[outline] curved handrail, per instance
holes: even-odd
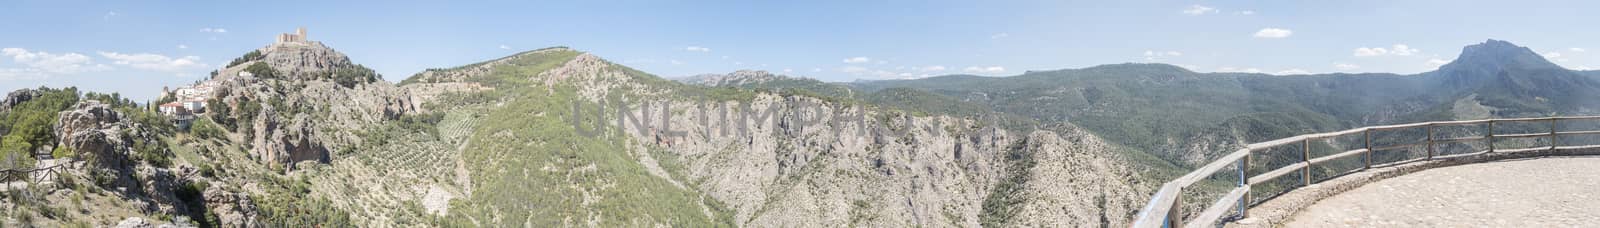
[[[1131,227],[1180,227],[1186,225],[1182,207],[1181,190],[1230,166],[1236,166],[1239,178],[1238,185],[1197,215],[1187,227],[1198,227],[1213,226],[1232,210],[1236,210],[1235,217],[1245,217],[1251,200],[1251,187],[1256,183],[1277,178],[1298,171],[1302,172],[1303,182],[1307,185],[1313,184],[1310,172],[1312,166],[1333,160],[1358,155],[1365,155],[1365,167],[1359,169],[1369,169],[1373,166],[1372,151],[1425,145],[1429,146],[1427,160],[1435,157],[1434,144],[1442,142],[1458,142],[1488,140],[1488,154],[1495,151],[1493,143],[1496,138],[1539,137],[1548,137],[1551,141],[1550,149],[1555,149],[1559,144],[1557,137],[1563,135],[1590,134],[1600,134],[1600,131],[1557,131],[1558,122],[1564,120],[1598,120],[1600,116],[1572,116],[1564,117],[1508,118],[1493,119],[1425,122],[1364,127],[1334,132],[1306,134],[1249,144],[1234,152],[1223,156],[1193,171],[1164,184],[1140,211],[1133,222]],[[1305,148],[1302,152],[1302,161],[1290,164],[1253,176],[1246,175],[1253,152],[1297,143]],[[1310,141],[1350,135],[1358,133],[1363,135],[1365,148],[1346,151],[1319,157],[1310,157]],[[1426,128],[1428,136],[1426,142],[1377,147],[1373,147],[1372,132],[1408,129]],[[1494,127],[1495,122],[1531,122],[1548,121],[1551,130],[1547,133],[1517,134],[1495,134]],[[1434,138],[1434,128],[1439,126],[1470,125],[1487,124],[1488,130],[1480,137],[1438,139]],[[1385,165],[1413,161],[1409,160],[1376,165]],[[1546,147],[1533,147],[1539,149]]]

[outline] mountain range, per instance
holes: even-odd
[[[20,90],[0,101],[0,151],[8,156],[7,168],[61,169],[55,175],[6,184],[9,194],[0,204],[20,206],[2,221],[5,225],[104,226],[132,223],[230,227],[349,226],[1125,226],[1158,184],[1249,142],[1369,125],[1434,120],[1588,114],[1595,112],[1598,72],[1565,70],[1525,48],[1504,41],[1492,40],[1465,47],[1459,58],[1435,71],[1411,75],[1373,73],[1282,76],[1244,73],[1199,73],[1167,64],[1118,64],[999,77],[952,75],[919,79],[834,83],[751,70],[669,80],[566,47],[544,48],[478,63],[426,70],[393,84],[318,41],[279,42],[247,53],[209,77],[206,108],[191,120],[157,114],[157,109],[113,94],[78,93],[75,88]],[[1267,158],[1268,163],[1294,160],[1286,156]],[[1220,189],[1221,182],[1198,185]]]

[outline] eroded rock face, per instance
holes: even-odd
[[[766,71],[748,70],[739,70],[725,75],[711,74],[699,75],[687,78],[678,79],[677,81],[689,84],[717,87],[718,86],[734,86],[748,84],[754,84],[771,81],[780,80],[793,80],[796,78],[780,75],[776,75]]]
[[[77,153],[84,160],[89,164],[87,168],[92,169],[92,174],[99,175],[113,179],[114,186],[134,186],[131,174],[133,163],[130,159],[131,147],[131,142],[125,139],[123,133],[125,126],[119,122],[121,118],[119,114],[111,109],[109,105],[92,100],[87,100],[79,103],[71,109],[60,113],[56,127],[55,133],[62,146]]]
[[[218,86],[213,97],[227,104],[233,119],[243,115],[254,116],[249,122],[240,123],[237,132],[249,137],[235,139],[239,143],[250,144],[250,153],[261,161],[289,166],[302,161],[315,161],[325,163],[334,158],[330,152],[361,145],[364,140],[356,133],[406,114],[421,110],[410,93],[386,81],[380,81],[343,86],[323,76],[330,70],[358,67],[342,54],[317,42],[304,43],[279,43],[260,49],[263,56],[262,61],[280,72],[278,78],[263,78],[235,74],[255,61],[220,70],[220,76],[211,81]],[[239,108],[249,102],[262,108],[255,113],[240,113]]]
[[[631,125],[621,126],[641,149],[648,146],[663,147],[683,158],[689,180],[704,180],[693,187],[735,209],[734,220],[745,226],[881,226],[885,227],[1010,225],[1033,226],[1122,226],[1151,188],[1128,181],[1137,175],[1121,158],[1109,153],[1111,146],[1076,128],[1025,131],[995,129],[974,120],[942,116],[914,117],[855,107],[830,105],[811,110],[801,107],[825,102],[814,98],[761,95],[754,100],[754,113],[775,113],[771,123],[749,121],[751,133],[745,137],[715,133],[725,123],[740,121],[720,119],[720,111],[732,111],[740,105],[729,103],[678,103],[672,107],[712,107],[707,111],[687,109],[681,117],[674,116],[670,126],[689,133],[685,138],[669,138],[647,129],[642,133]],[[831,123],[835,117],[865,115],[864,121]],[[641,164],[655,161],[640,157]],[[1019,187],[1002,189],[1003,184]]]
[[[673,182],[703,192],[734,210],[734,221],[743,226],[865,226],[882,227],[1006,225],[1027,226],[1124,226],[1152,187],[1135,181],[1141,176],[1105,142],[1069,124],[1044,130],[998,129],[993,124],[974,119],[945,116],[909,116],[861,106],[833,103],[813,97],[760,94],[750,101],[718,102],[652,99],[636,100],[628,115],[646,116],[654,121],[662,113],[671,112],[670,130],[687,132],[684,137],[670,137],[657,125],[640,127],[630,124],[616,125],[629,136],[630,150],[643,151],[656,146],[678,155],[687,180]],[[592,55],[585,54],[531,79],[549,84],[568,83],[577,85],[579,94],[592,103],[621,92],[640,97],[665,97],[665,91],[635,82]],[[658,177],[673,180],[649,153],[635,153],[638,161]],[[723,134],[724,126],[744,121],[749,134]],[[740,114],[766,115],[771,114],[770,122],[731,118]]]
[[[79,103],[69,110],[60,113],[58,119],[57,135],[69,136],[75,133],[88,130],[96,130],[104,128],[109,128],[121,120],[119,113],[112,110],[110,105],[101,103],[94,100],[88,100]],[[71,144],[70,141],[64,141],[65,144]]]
[[[93,100],[84,100],[68,110],[61,112],[54,132],[63,148],[75,152],[84,165],[71,165],[60,175],[74,175],[79,180],[93,181],[80,183],[114,191],[128,202],[127,206],[149,214],[188,215],[197,210],[207,210],[207,208],[192,208],[175,194],[177,189],[194,180],[197,170],[186,166],[178,168],[159,167],[144,160],[136,154],[173,157],[171,151],[150,149],[163,147],[147,147],[147,151],[139,152],[135,145],[161,144],[159,133],[125,118],[109,105]],[[139,227],[153,226],[151,222],[135,217],[118,224]]]
[[[308,77],[313,73],[340,67],[355,65],[345,55],[325,46],[321,42],[311,41],[302,43],[276,43],[261,50],[264,62],[292,80],[313,80]]]
[[[255,137],[254,142],[256,146],[253,150],[263,160],[288,164],[293,164],[303,161],[314,161],[325,163],[329,161],[329,152],[325,146],[321,144],[321,140],[314,140],[314,131],[309,124],[309,117],[305,115],[297,115],[291,120],[284,121],[278,120],[275,114],[269,110],[263,113],[264,118],[259,118],[254,125]]]
[[[2,100],[0,100],[0,113],[4,113],[9,112],[12,107],[32,99],[39,96],[39,92],[31,89],[20,89],[22,90],[17,90],[10,93]]]
[[[262,225],[256,220],[259,216],[255,205],[248,196],[242,193],[230,192],[217,185],[213,185],[204,190],[203,195],[205,200],[205,204],[212,213],[216,215],[219,220],[218,227],[259,227]]]

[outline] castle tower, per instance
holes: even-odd
[[[309,40],[307,36],[305,27],[301,26],[303,27],[298,27],[296,31],[297,36],[300,42],[305,42],[309,41]]]

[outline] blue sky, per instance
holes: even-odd
[[[1202,72],[1247,71],[1280,74],[1344,72],[1422,73],[1456,57],[1461,47],[1494,38],[1530,47],[1558,64],[1574,69],[1600,68],[1600,32],[1587,26],[1600,18],[1596,1],[1284,1],[559,1],[555,2],[423,1],[0,1],[0,70],[0,89],[71,86],[152,100],[162,86],[176,86],[199,80],[231,59],[272,42],[274,35],[307,26],[311,40],[322,41],[395,82],[422,70],[467,64],[543,47],[568,46],[665,77],[755,69],[833,81],[909,78],[951,74],[1007,76],[1030,70],[1048,70],[1130,62],[1166,62]]]

